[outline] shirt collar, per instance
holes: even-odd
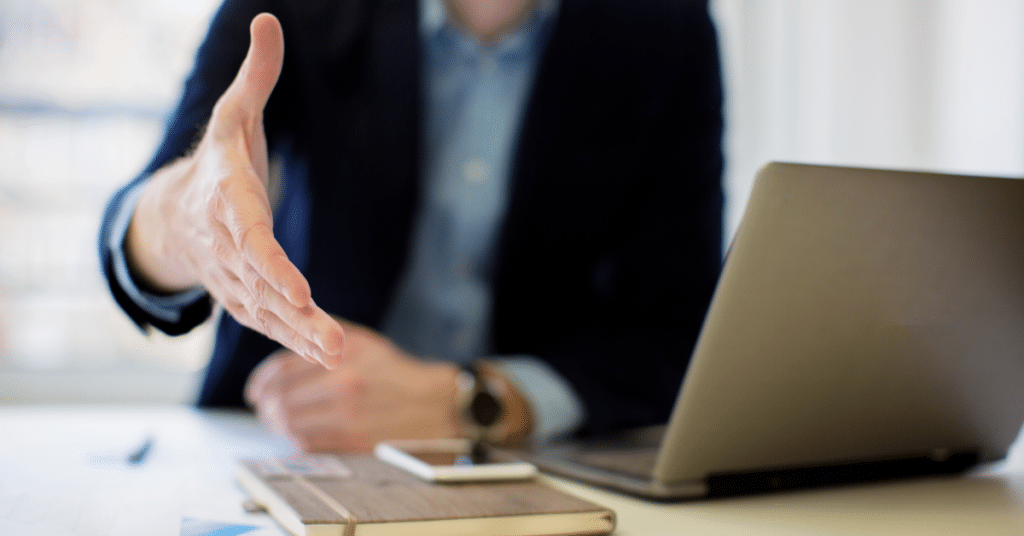
[[[446,6],[443,0],[419,0],[419,26],[421,37],[428,39],[435,35],[449,24],[449,20]],[[557,13],[561,0],[540,0],[535,8],[535,13],[540,22],[545,22],[551,18]]]

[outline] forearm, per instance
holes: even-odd
[[[186,175],[192,172],[194,166],[189,158],[181,158],[158,170],[143,187],[126,233],[124,247],[127,262],[133,274],[141,284],[156,292],[169,294],[200,286],[200,281],[181,257],[181,250],[175,247],[169,237],[168,224],[171,220],[165,208],[167,204],[180,203],[180,192],[174,192],[174,185],[184,181]]]

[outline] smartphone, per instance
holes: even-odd
[[[475,481],[501,481],[530,479],[536,476],[538,470],[534,465],[491,450],[486,450],[484,459],[479,461],[479,454],[474,456],[473,443],[466,439],[437,439],[435,440],[399,440],[383,442],[376,445],[374,452],[377,458],[401,468],[427,481],[443,483]]]

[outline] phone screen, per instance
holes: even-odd
[[[470,466],[474,465],[472,458],[468,453],[448,452],[413,452],[407,451],[408,454],[431,466]]]

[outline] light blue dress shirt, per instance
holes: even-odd
[[[410,261],[383,331],[400,346],[417,355],[434,356],[465,365],[489,353],[489,327],[494,249],[504,218],[508,199],[512,156],[535,73],[557,15],[558,1],[542,1],[515,31],[492,46],[484,46],[451,23],[441,0],[420,0],[421,36],[423,43],[425,158],[422,179],[423,198],[415,229]],[[569,384],[545,362],[529,356],[505,356],[496,360],[532,404],[535,440],[543,441],[577,428],[583,420],[583,406]]]
[[[420,31],[423,42],[424,140],[423,197],[417,216],[409,262],[383,328],[384,333],[407,352],[465,365],[490,354],[489,333],[494,248],[503,222],[508,199],[511,161],[533,78],[558,12],[558,0],[543,0],[521,25],[494,46],[484,46],[450,23],[442,0],[420,0]],[[501,356],[492,358],[516,383],[533,408],[533,440],[541,442],[572,431],[581,424],[585,416],[582,403],[568,382],[545,362],[532,356]],[[175,296],[157,296],[143,291],[131,278],[123,253],[123,240],[139,189],[117,217],[118,231],[112,234],[116,277],[129,296],[150,313],[168,320],[177,318],[183,308],[197,299],[205,299],[201,288]],[[276,216],[276,233],[307,235],[310,205],[307,185],[288,183]],[[290,258],[300,269],[305,265],[306,251],[289,251]],[[293,244],[303,244],[304,240],[286,240]]]

